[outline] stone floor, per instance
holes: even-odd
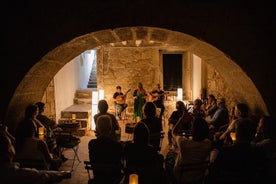
[[[80,159],[79,163],[78,160],[75,161],[72,172],[72,176],[70,179],[66,179],[59,183],[64,184],[87,184],[88,182],[88,174],[84,167],[85,167],[84,162],[86,159],[87,161],[89,157],[88,154],[88,143],[92,138],[96,138],[93,131],[87,133],[87,135],[80,137],[81,141],[80,145],[79,143],[78,155]],[[68,149],[64,151],[64,155],[68,158],[70,158],[65,162],[64,162],[60,169],[61,170],[70,170],[72,169],[73,159],[72,161],[73,155],[73,150]],[[168,127],[166,123],[163,123],[163,129],[165,133],[165,136],[162,143],[162,148],[160,152],[164,155],[165,155],[168,149],[167,128]],[[124,120],[120,120],[119,123],[121,127],[122,132],[121,133],[121,140],[124,141],[130,139],[129,134],[125,134],[125,124],[131,121]]]

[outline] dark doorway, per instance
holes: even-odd
[[[164,90],[167,91],[176,91],[177,89],[182,87],[182,54],[163,54],[163,74]]]

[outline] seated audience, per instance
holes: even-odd
[[[188,111],[193,117],[194,118],[200,117],[201,118],[205,118],[206,114],[205,116],[205,112],[202,108],[203,103],[201,99],[195,99],[193,103],[193,107],[188,110],[190,111]]]
[[[266,183],[273,180],[275,175],[276,175],[276,118],[273,116],[265,116],[264,114],[264,116],[260,118],[256,132],[255,138],[251,141],[251,145],[258,150],[261,155],[260,154],[258,159],[261,163],[262,164],[259,168],[259,173]]]
[[[168,120],[168,126],[169,124],[168,131],[168,137],[169,143],[171,146],[173,142],[172,141],[172,130],[175,125],[179,119],[183,114],[183,113],[185,106],[183,102],[181,101],[177,101],[176,104],[176,109],[177,110],[173,111]]]
[[[33,162],[37,161],[42,164],[38,164],[37,166],[33,165],[33,167],[35,167],[38,169],[49,169],[58,170],[58,169],[61,165],[61,160],[57,157],[50,153],[48,146],[44,140],[36,137],[35,138],[36,128],[34,125],[31,121],[28,121],[21,125],[21,137],[16,137],[16,141],[15,142],[17,146],[16,149],[15,161],[22,162],[21,164],[25,164],[28,166],[32,166]]]
[[[98,103],[98,105],[99,113],[95,114],[94,117],[93,116],[95,122],[97,122],[97,120],[100,116],[105,115],[109,115],[112,120],[112,135],[114,139],[115,140],[120,141],[121,133],[121,129],[118,122],[116,118],[113,114],[109,113],[108,112],[108,108],[109,108],[108,104],[106,100],[100,100]],[[98,136],[98,132],[96,130],[96,136]]]
[[[148,128],[146,124],[142,122],[138,122],[134,128],[133,134],[134,138],[133,142],[127,142],[125,146],[124,150],[126,173],[127,176],[132,173],[137,173],[139,178],[138,177],[139,183],[161,183],[164,181],[163,174],[163,167],[164,157],[149,143],[149,139],[150,133]]]
[[[1,183],[14,184],[23,183],[34,184],[38,184],[57,183],[62,181],[63,179],[72,177],[71,176],[71,172],[65,171],[40,170],[39,170],[32,168],[22,168],[19,163],[13,162],[13,159],[16,153],[9,135],[7,135],[7,132],[1,130],[0,133],[0,172]]]
[[[177,135],[181,134],[182,135],[184,133],[188,133],[188,135],[191,131],[192,124],[192,120],[197,117],[193,117],[190,112],[189,114],[188,111],[186,107],[184,106],[182,115],[181,116],[176,123],[177,125],[177,126],[175,125],[173,129],[175,136],[177,133]]]
[[[93,169],[94,177],[94,181],[97,183],[119,183],[122,177],[122,172],[123,166],[122,162],[123,156],[123,149],[121,144],[117,141],[113,139],[113,134],[112,120],[109,115],[102,115],[97,118],[96,125],[96,130],[98,134],[97,139],[91,139],[88,144],[89,154],[89,158]]]
[[[56,128],[57,128],[58,125],[56,121],[52,119],[51,119],[45,115],[44,114],[45,107],[45,103],[41,102],[37,102],[36,105],[38,106],[39,110],[38,115],[35,117],[46,127],[44,128],[52,130]]]
[[[152,102],[146,102],[144,106],[143,107],[143,112],[145,117],[140,121],[144,122],[146,124],[150,132],[150,144],[159,151],[160,149],[161,131],[163,131],[162,124],[162,119],[156,115],[156,105]]]
[[[21,132],[22,134],[22,129],[24,129],[25,123],[30,122],[34,124],[36,132],[35,131],[35,136],[38,137],[39,128],[41,127],[44,128],[46,127],[36,118],[38,114],[38,106],[34,104],[31,104],[27,106],[25,110],[25,116],[23,120],[19,122],[19,123],[16,128],[15,137],[17,140],[17,137],[22,137]]]
[[[251,141],[255,136],[256,128],[257,126],[252,119],[249,118],[249,109],[247,104],[243,103],[240,103],[235,106],[235,115],[236,119],[233,120],[229,125],[226,130],[219,138],[220,140],[224,140],[228,138],[227,137],[229,138],[231,132],[235,132],[236,134],[236,139],[248,139]],[[241,134],[237,131],[240,131],[242,127],[243,128],[247,131]],[[244,138],[239,136],[247,136]]]
[[[248,117],[248,108],[246,104],[240,103],[235,108],[235,114],[238,118],[232,122],[234,124],[230,124],[225,133],[220,136],[219,139],[214,141],[213,148],[211,152],[211,161],[212,165],[210,175],[211,182],[226,182],[235,183],[233,182],[247,183],[256,182],[256,174],[259,162],[262,157],[260,157],[260,152],[251,146],[251,142],[255,135],[254,131],[255,127],[253,122]],[[236,134],[235,139],[232,144],[225,143],[224,139],[226,135],[230,134],[231,130]]]
[[[174,171],[173,171],[176,183],[198,183],[203,182],[206,176],[208,171],[209,157],[211,149],[212,142],[210,139],[208,124],[203,118],[197,116],[192,122],[191,136],[188,137],[180,135],[174,132],[176,131],[180,125],[180,121],[178,122],[173,130],[173,135],[176,141],[178,149],[178,153],[175,160]]]
[[[229,120],[229,115],[228,110],[226,106],[226,103],[224,98],[219,98],[217,104],[218,107],[210,121],[208,122],[209,126],[209,129],[213,131],[213,132],[217,132],[222,130],[228,126]]]
[[[208,95],[207,106],[205,108],[205,113],[206,117],[210,117],[212,119],[218,107],[217,102],[217,100],[213,94],[209,94],[211,95]]]
[[[49,148],[49,151],[54,154],[61,158],[64,161],[69,160],[63,154],[62,155],[59,146],[58,148],[57,141],[55,135],[55,131],[62,131],[62,129],[60,128],[55,120],[51,119],[45,115],[44,116],[45,103],[41,102],[37,102],[36,105],[38,106],[39,110],[38,115],[35,117],[44,125],[46,133],[46,141]]]

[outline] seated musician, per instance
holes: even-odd
[[[122,119],[121,114],[126,108],[128,105],[126,103],[126,97],[127,93],[131,90],[130,89],[124,94],[122,91],[122,90],[121,86],[116,86],[116,91],[113,96],[114,101],[117,113],[116,111],[116,113],[118,117],[121,120]]]
[[[156,107],[161,109],[161,111],[159,115],[160,118],[162,118],[162,114],[163,116],[165,110],[164,101],[165,93],[161,88],[160,84],[157,84],[156,89],[154,89],[150,92],[151,100],[148,101],[152,101],[156,106]]]

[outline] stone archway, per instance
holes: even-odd
[[[111,29],[94,32],[78,37],[57,47],[45,55],[41,60],[37,62],[25,76],[17,88],[9,104],[5,120],[13,125],[23,116],[26,105],[32,102],[41,100],[46,89],[51,80],[62,67],[84,51],[95,48],[102,45],[114,43],[124,45],[125,43],[134,45],[138,42],[142,47],[153,46],[165,46],[178,47],[193,53],[202,58],[203,61],[213,66],[215,70],[219,71],[225,82],[231,89],[237,101],[247,102],[251,109],[257,109],[266,114],[269,112],[259,92],[252,81],[238,65],[217,48],[205,42],[186,34],[165,29],[152,27],[123,27],[121,28]]]

